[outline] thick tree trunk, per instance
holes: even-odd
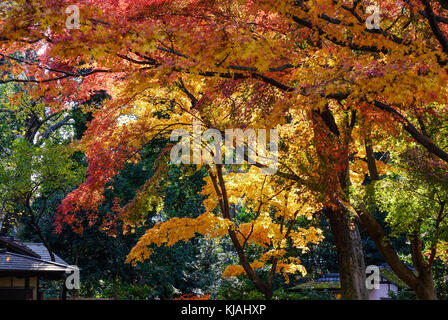
[[[412,288],[420,300],[437,300],[437,296],[434,285],[432,273],[431,269],[429,268],[430,269],[425,272],[421,273],[419,276],[419,280],[420,280],[414,288]]]
[[[412,259],[418,273],[418,281],[412,287],[416,294],[419,299],[428,300],[436,300],[437,296],[435,290],[432,274],[431,263],[426,261],[423,255],[423,250],[422,243],[420,235],[420,225],[409,238],[410,242]]]
[[[350,221],[350,217],[342,210],[327,209],[326,211],[328,216],[337,251],[339,274],[340,272],[341,292],[343,300],[368,300],[368,295],[365,283],[366,280],[364,259],[361,238],[357,226]]]
[[[361,239],[358,228],[350,219],[346,211],[337,204],[336,209],[327,208],[326,212],[329,219],[332,233],[334,237],[337,252],[341,286],[341,292],[343,300],[368,300],[368,295],[365,280],[366,279],[365,270],[364,258]],[[345,169],[338,173],[338,177],[341,189],[345,190],[351,185],[349,174],[349,160],[348,147],[350,139],[351,129],[343,136],[328,105],[322,112],[315,112],[321,119],[327,128],[339,141],[339,146],[345,148],[345,161],[344,165]],[[353,128],[355,118],[352,118],[351,128]],[[316,123],[319,123],[319,119],[315,118]],[[325,150],[322,150],[322,154],[325,154]]]
[[[426,273],[421,274],[419,278],[420,280],[414,288],[412,288],[417,296],[420,300],[437,300],[437,295],[436,291],[434,287],[434,281],[432,277],[432,273],[430,269],[429,272],[424,272]]]

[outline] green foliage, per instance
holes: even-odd
[[[118,280],[104,281],[100,283],[100,287],[102,287],[102,295],[95,296],[98,298],[112,298],[122,300],[144,300],[153,299],[157,297],[157,292],[150,286],[146,284],[141,285],[137,284],[133,284],[126,282],[116,279]]]
[[[264,295],[257,290],[252,282],[245,276],[240,276],[238,277],[234,277],[227,279],[223,280],[221,285],[219,289],[217,299],[220,300],[265,300]]]
[[[435,260],[432,266],[432,268],[433,276],[438,297],[438,299],[443,300],[448,300],[448,264],[439,260]]]
[[[3,192],[7,192],[12,199],[24,195],[37,193],[42,194],[47,194],[57,190],[65,190],[78,184],[84,177],[84,170],[73,161],[70,160],[69,153],[65,146],[48,144],[40,147],[33,146],[25,140],[21,139],[16,139],[12,145],[13,152],[8,157],[4,158],[0,166],[0,183],[4,187]]]
[[[55,280],[40,280],[39,283],[40,287],[40,291],[43,295],[44,300],[45,299],[57,299],[61,296],[62,292],[62,286],[61,281]]]
[[[18,218],[24,215],[31,216],[36,221],[40,220],[40,216],[47,205],[55,198],[57,193],[65,193],[74,187],[84,179],[85,172],[84,168],[71,159],[68,151],[65,146],[47,143],[41,146],[34,146],[27,141],[19,138],[13,141],[11,148],[12,152],[4,156],[0,164],[0,200],[5,211],[9,213],[9,221],[5,221],[4,223],[14,224]]]
[[[333,293],[332,293],[327,290],[322,290],[318,291],[314,290],[303,290],[300,292],[293,292],[283,289],[285,288],[281,288],[274,292],[273,299],[276,300],[334,300],[336,299]]]
[[[448,177],[446,165],[433,159],[431,156],[410,148],[398,156],[400,165],[396,164],[399,170],[394,174],[381,181],[375,186],[374,195],[381,210],[387,213],[386,221],[393,230],[393,235],[404,234],[411,237],[414,233],[421,234],[428,247],[440,241],[448,239],[448,224],[446,204],[448,200]]]
[[[252,282],[248,280],[246,276],[240,276],[224,280],[223,281],[219,289],[217,298],[220,300],[265,300],[265,298],[255,287]],[[336,299],[333,293],[332,293],[327,290],[316,290],[304,289],[299,292],[294,292],[286,288],[284,283],[280,283],[277,290],[274,291],[272,299],[275,300],[332,300]]]
[[[389,297],[393,300],[416,300],[416,297],[414,293],[407,290],[400,289],[397,293],[390,291],[388,293]]]

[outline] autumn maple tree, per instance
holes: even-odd
[[[189,127],[194,120],[200,121],[204,128],[215,128],[221,131],[230,128],[278,129],[280,134],[279,168],[275,176],[267,177],[258,172],[262,164],[249,164],[244,173],[221,165],[210,165],[207,185],[204,190],[206,214],[192,220],[178,219],[158,224],[144,235],[129,256],[129,261],[140,261],[150,256],[149,244],[167,244],[191,238],[196,232],[211,237],[229,234],[240,258],[241,267],[230,267],[225,274],[231,275],[244,271],[267,298],[272,294],[271,278],[261,280],[253,269],[269,264],[270,274],[302,271],[299,262],[284,255],[287,243],[302,247],[319,240],[317,229],[294,226],[298,217],[310,217],[318,210],[329,218],[337,250],[343,297],[349,299],[366,299],[365,272],[359,228],[364,229],[395,273],[423,299],[436,299],[431,271],[425,257],[418,228],[402,229],[412,240],[412,252],[417,275],[401,261],[381,226],[368,209],[375,200],[372,191],[382,178],[395,170],[394,163],[379,155],[415,153],[417,158],[444,171],[448,160],[443,137],[428,134],[427,128],[432,119],[446,119],[448,43],[446,1],[382,1],[378,4],[381,14],[378,28],[369,25],[368,1],[268,1],[230,0],[76,1],[80,11],[80,28],[67,28],[65,11],[73,2],[62,0],[16,1],[1,4],[0,57],[6,62],[0,67],[7,72],[0,82],[32,83],[34,97],[41,99],[56,112],[69,108],[74,101],[83,101],[98,90],[106,90],[111,98],[98,109],[88,110],[94,115],[89,128],[75,147],[84,152],[89,162],[88,179],[63,201],[57,223],[76,224],[79,219],[93,219],[107,184],[130,161],[139,161],[138,151],[154,137],[168,137],[172,130]],[[158,194],[167,171],[168,146],[161,154],[157,173],[141,189],[134,200],[122,208],[117,205],[106,225],[118,217],[131,228],[142,221],[142,213],[159,204]],[[230,214],[231,205],[242,200],[254,214],[253,220],[237,225]],[[243,249],[248,242],[267,249],[259,261],[248,261]],[[436,257],[440,238],[432,241],[430,258]],[[443,227],[446,217],[443,206],[439,225]],[[39,53],[30,57],[29,50]]]

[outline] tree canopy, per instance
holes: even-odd
[[[93,116],[82,138],[70,146],[85,154],[88,165],[87,179],[61,202],[56,222],[58,232],[67,222],[80,232],[83,221],[95,223],[110,182],[129,164],[141,161],[140,152],[154,139],[168,139],[174,129],[190,129],[194,120],[199,121],[202,129],[213,128],[223,133],[227,128],[277,129],[279,133],[278,169],[275,175],[265,175],[261,170],[267,163],[248,161],[243,165],[232,166],[199,162],[195,169],[205,168],[208,174],[201,192],[205,213],[162,221],[146,231],[127,257],[129,262],[141,262],[151,257],[150,244],[169,246],[201,234],[209,238],[229,236],[238,255],[240,265],[228,267],[223,274],[231,276],[245,272],[259,290],[269,299],[272,295],[272,281],[276,273],[306,273],[299,258],[289,255],[285,247],[308,248],[322,240],[321,232],[313,223],[320,213],[328,217],[336,245],[343,295],[347,299],[366,298],[365,271],[359,227],[366,232],[397,276],[413,289],[419,298],[435,299],[431,265],[436,256],[445,257],[447,217],[444,194],[448,159],[445,130],[437,129],[447,121],[448,37],[445,1],[383,1],[371,11],[366,1],[326,0],[303,1],[229,0],[78,1],[79,27],[75,22],[77,12],[64,15],[71,2],[63,0],[16,1],[1,4],[0,53],[4,75],[0,83],[28,84],[30,98],[41,102],[55,114],[70,110],[75,104]],[[125,232],[144,225],[148,212],[162,209],[169,173],[173,168],[168,158],[173,143],[160,150],[155,172],[125,205],[117,199],[101,228],[112,228],[119,221],[124,223]],[[388,211],[386,220],[395,231],[409,237],[413,264],[418,274],[402,261],[381,224],[373,214],[376,208]],[[109,96],[99,104],[85,104],[87,100],[102,90]],[[258,257],[251,256],[247,250],[251,244],[261,250]],[[269,267],[268,275],[261,278],[255,269]],[[246,214],[247,220],[238,221],[240,213]],[[429,256],[422,244],[428,242]]]

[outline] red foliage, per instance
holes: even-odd
[[[172,299],[175,300],[209,300],[211,295],[209,294],[205,294],[201,296],[198,296],[191,293],[187,294],[184,294],[178,297]]]

